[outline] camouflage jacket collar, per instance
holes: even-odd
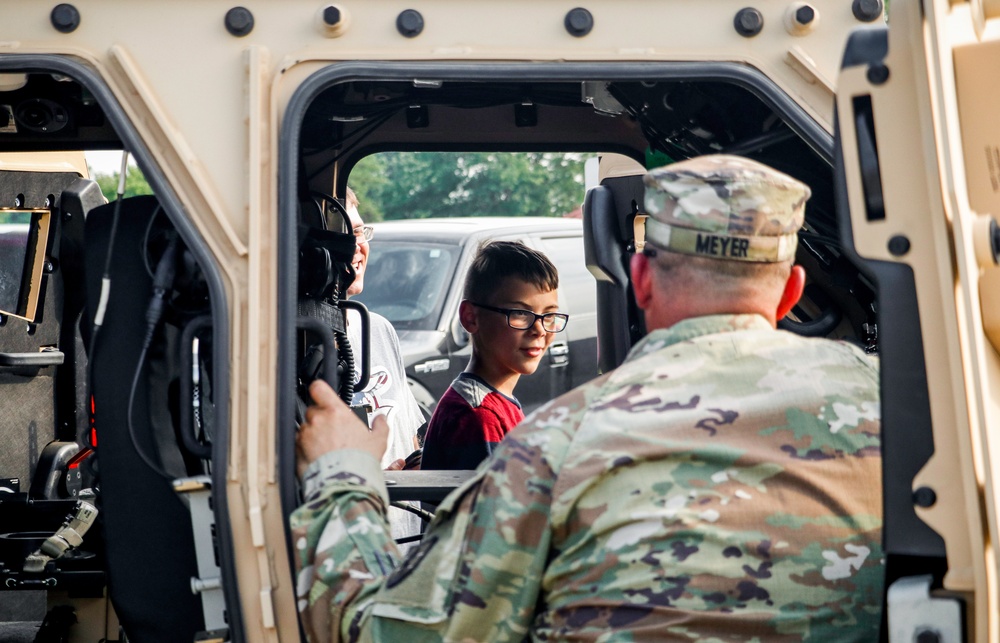
[[[765,317],[755,314],[725,314],[697,317],[684,320],[666,329],[658,329],[651,332],[634,346],[627,357],[626,362],[671,345],[706,335],[747,330],[775,330]]]

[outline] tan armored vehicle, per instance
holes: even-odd
[[[893,2],[887,30],[881,0],[589,2],[346,2],[163,3],[81,0],[70,5],[8,0],[0,11],[0,543],[0,633],[13,640],[128,641],[298,641],[299,633],[286,520],[297,501],[293,443],[303,356],[319,343],[327,356],[342,350],[338,309],[345,271],[340,203],[355,164],[367,155],[386,150],[550,151],[600,154],[599,184],[584,195],[585,261],[598,289],[600,368],[613,368],[643,331],[624,270],[642,217],[642,169],[704,153],[725,152],[762,160],[808,183],[813,191],[798,257],[809,273],[807,297],[784,326],[795,333],[848,339],[879,355],[882,364],[887,641],[1000,640],[996,477],[1000,416],[1000,236],[993,215],[1000,211],[1000,121],[995,114],[1000,56],[995,2]],[[78,159],[84,150],[127,150],[155,194],[107,202]],[[422,472],[397,477],[395,499],[438,498],[455,480]],[[77,161],[28,163],[26,152]],[[321,374],[341,384],[349,378],[325,367]]]

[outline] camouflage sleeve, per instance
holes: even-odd
[[[329,452],[310,466],[303,478],[305,501],[290,517],[298,575],[296,595],[303,626],[310,642],[342,641],[341,625],[352,621],[356,606],[378,590],[381,581],[397,564],[399,554],[386,520],[387,492],[379,463],[367,453],[351,450]]]
[[[298,572],[299,611],[311,641],[441,641],[445,640],[522,641],[534,617],[550,543],[549,521],[552,489],[554,485],[553,450],[561,433],[541,439],[538,433],[524,432],[509,435],[474,477],[444,500],[420,545],[397,565],[398,555],[383,518],[386,499],[384,484],[373,459],[362,473],[361,458],[356,453],[328,454],[322,462],[324,473],[315,473],[306,482],[308,502],[291,516]]]

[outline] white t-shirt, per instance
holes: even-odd
[[[370,376],[368,384],[364,390],[354,392],[353,405],[366,404],[372,408],[368,423],[377,415],[384,415],[390,428],[389,444],[381,462],[383,469],[399,458],[405,458],[417,449],[415,437],[417,429],[426,421],[408,385],[399,346],[398,336],[388,319],[369,311],[371,323],[370,348]],[[416,514],[395,508],[390,508],[388,513],[394,539],[419,534],[422,522]],[[360,313],[352,309],[347,309],[348,336],[356,358],[356,382],[360,375],[360,352],[362,345]]]

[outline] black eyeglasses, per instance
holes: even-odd
[[[508,327],[518,330],[526,330],[531,328],[539,318],[542,323],[542,327],[546,332],[557,333],[565,329],[569,318],[569,314],[552,312],[543,314],[537,314],[531,311],[520,309],[511,309],[495,307],[469,301],[474,306],[506,315]]]

